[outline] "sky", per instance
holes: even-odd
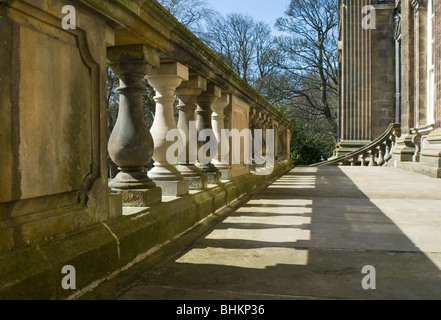
[[[258,21],[264,21],[272,26],[273,26],[278,17],[283,17],[286,10],[291,0],[206,0],[207,3],[215,10],[224,15],[231,13],[240,13],[249,15]]]

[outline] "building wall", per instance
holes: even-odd
[[[357,0],[340,0],[340,28],[339,32],[340,68],[340,145],[336,157],[355,150],[380,136],[390,124],[399,119],[401,123],[401,134],[394,145],[392,162],[395,166],[441,178],[441,27],[440,23],[441,11],[440,1],[434,1],[434,46],[433,51],[435,83],[433,93],[434,100],[433,115],[428,105],[430,97],[429,67],[430,49],[429,41],[430,31],[429,26],[430,17],[429,0],[392,0],[379,5],[377,1]],[[360,26],[367,15],[361,14],[361,8],[371,4],[375,9],[376,28],[366,31]],[[395,48],[400,48],[397,57]]]
[[[436,89],[435,94],[435,128],[441,128],[441,2],[436,0],[435,5],[435,54],[434,59],[435,57],[435,85]]]
[[[441,38],[439,20],[441,14],[439,1],[435,1],[435,19],[433,24],[435,39],[433,48],[435,71],[434,100],[433,115],[429,114],[430,110],[427,105],[430,98],[428,89],[429,85],[428,75],[429,35],[428,22],[429,18],[428,0],[414,0],[412,1],[398,1],[396,9],[401,11],[400,20],[401,28],[400,32],[401,56],[401,88],[402,92],[401,109],[401,135],[397,140],[393,153],[393,162],[394,166],[437,177],[441,177],[441,146],[440,129],[441,125],[440,118],[441,101],[440,70],[441,64],[439,60],[440,56],[440,44]]]
[[[394,122],[395,79],[394,74],[394,47],[393,32],[393,16],[394,8],[391,0],[381,5],[371,0],[341,0],[340,5],[340,26],[339,30],[340,62],[340,88],[339,121],[340,146],[339,155],[349,152],[372,141],[384,132],[390,123]]]
[[[376,29],[372,31],[371,40],[371,55],[372,59],[371,66],[371,115],[370,141],[379,137],[395,119],[395,110],[394,106],[395,96],[395,84],[394,63],[395,57],[393,31],[394,24],[393,7],[390,3],[383,5],[373,5],[376,9]]]
[[[401,81],[401,129],[403,134],[408,134],[414,122],[414,63],[414,48],[413,44],[414,40],[413,23],[413,12],[410,1],[403,1],[401,5]]]

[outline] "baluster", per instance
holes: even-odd
[[[384,158],[385,164],[383,165],[387,166],[392,157],[391,148],[392,141],[390,136],[384,143],[385,143],[385,154]]]
[[[144,90],[142,83],[143,78],[159,60],[147,47],[141,45],[121,46],[108,48],[107,54],[112,70],[120,78],[120,85],[117,90],[120,95],[119,111],[117,121],[109,140],[108,145],[109,154],[114,163],[118,165],[119,173],[109,184],[113,192],[122,194],[123,204],[132,207],[146,207],[160,202],[162,198],[161,191],[145,172],[145,166],[152,158],[154,147],[152,136],[149,131],[144,115],[142,104],[142,98]]]
[[[356,165],[356,161],[355,157],[350,157],[349,160],[350,166],[352,167]]]
[[[146,78],[157,93],[154,98],[156,105],[155,119],[152,126],[151,131],[155,145],[153,157],[155,161],[155,166],[149,173],[149,177],[158,185],[162,187],[164,196],[181,196],[189,193],[189,184],[175,167],[175,163],[170,162],[178,159],[167,159],[169,148],[174,145],[174,141],[167,141],[166,137],[169,132],[177,131],[177,126],[175,121],[173,107],[175,100],[174,94],[177,87],[181,84],[183,80],[188,80],[189,75],[187,68],[179,63],[167,63],[161,64],[159,68],[153,69]],[[182,149],[185,150],[183,137],[179,137]]]
[[[229,164],[229,148],[225,148],[229,145],[229,138],[222,134],[222,132],[225,128],[224,120],[225,118],[225,108],[229,105],[230,101],[230,93],[222,93],[220,98],[213,102],[212,107],[212,127],[215,135],[218,142],[218,155],[212,160],[212,164],[218,169],[221,174],[221,180],[231,180],[231,167]]]
[[[207,179],[195,165],[197,160],[197,140],[198,140],[196,123],[195,121],[196,99],[203,91],[205,91],[207,86],[205,78],[195,75],[190,75],[189,81],[185,81],[180,85],[176,91],[176,94],[179,99],[179,104],[177,107],[179,111],[179,118],[177,127],[185,134],[186,154],[185,159],[181,158],[178,160],[179,164],[177,168],[181,173],[185,180],[189,182],[189,188],[192,190],[198,190],[205,189],[207,185]]]
[[[377,164],[378,166],[382,166],[385,163],[384,158],[384,146],[385,145],[381,144],[377,147],[378,153]]]
[[[216,144],[218,143],[212,129],[212,108],[211,110],[212,105],[217,99],[221,97],[221,89],[212,83],[207,85],[207,90],[202,93],[196,100],[197,107],[196,112],[196,123],[199,134],[202,130],[212,133],[211,137],[205,141],[198,143],[198,154],[199,158],[196,165],[207,178],[209,184],[219,184],[221,181],[221,174],[217,168],[211,162],[215,155],[203,155],[199,154],[201,149],[205,143],[209,143],[210,139],[215,139]]]
[[[375,148],[373,148],[369,150],[368,153],[370,159],[369,164],[369,166],[377,166],[377,164],[375,160],[375,157],[377,149]]]
[[[366,166],[366,163],[367,153],[363,152],[365,153],[362,153],[360,157],[361,157],[361,165],[362,167]]]

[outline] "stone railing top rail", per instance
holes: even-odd
[[[274,119],[293,130],[293,124],[244,80],[212,50],[201,40],[184,26],[171,14],[155,0],[113,0],[109,1],[95,0],[76,0],[81,4],[102,15],[108,20],[108,24],[115,29],[115,45],[146,44],[158,53],[162,59],[173,59],[187,66],[191,72],[195,72],[216,84],[224,90],[235,94],[259,111],[272,115]]]
[[[385,132],[372,142],[365,146],[357,150],[340,157],[321,162],[311,165],[313,167],[327,166],[334,165],[338,165],[342,163],[348,162],[355,157],[360,156],[375,148],[376,148],[385,142],[392,135],[400,136],[401,128],[401,123],[391,123]]]

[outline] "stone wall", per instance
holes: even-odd
[[[429,123],[431,117],[427,114],[428,110],[427,106],[428,96],[427,56],[428,32],[427,28],[428,14],[428,2],[424,0],[417,0],[413,1],[401,1],[397,3],[397,10],[401,10],[401,54],[402,58],[401,65],[402,98],[401,109],[401,125],[402,134],[398,139],[393,151],[393,165],[402,168],[435,177],[441,177],[441,167],[440,112],[440,63],[438,58],[440,53],[440,12],[439,3],[435,2],[435,18],[434,27],[435,37],[434,58],[435,64],[434,123]]]
[[[1,46],[0,50],[1,88],[0,144],[2,148],[0,155],[0,173],[2,180],[0,187],[0,222],[2,226],[0,249],[7,250],[73,230],[111,217],[107,184],[106,141],[103,131],[106,125],[105,94],[106,42],[107,26],[105,20],[79,7],[77,11],[77,30],[65,30],[61,28],[62,8],[68,1],[27,3],[14,1],[11,6],[4,2],[0,2]]]
[[[262,164],[262,168],[251,167],[245,163],[245,153],[237,166],[226,166],[209,157],[207,163],[186,157],[169,162],[166,153],[173,142],[166,139],[167,133],[178,128],[198,133],[211,128],[217,138],[221,129],[273,128],[292,134],[293,125],[195,36],[155,1],[116,0],[112,1],[90,0],[0,0],[0,144],[0,299],[29,298],[59,298],[74,297],[94,283],[119,272],[198,224],[208,217],[221,211],[292,168],[292,162],[286,159]],[[120,103],[118,120],[111,137],[107,137],[105,100],[107,63],[120,79]],[[154,125],[148,129],[142,110],[142,78],[147,79],[155,90],[156,113]],[[62,268],[65,264],[75,266],[79,275],[76,292],[61,289]],[[107,167],[108,154],[119,167],[119,174],[109,182]],[[178,141],[180,147],[190,148],[190,142],[199,151],[202,145],[196,136]],[[63,24],[69,12],[74,15],[75,28],[67,28]],[[174,120],[173,105],[179,97],[179,123]],[[154,169],[147,172],[144,166],[153,158],[155,162]],[[251,121],[252,113],[260,115]]]

